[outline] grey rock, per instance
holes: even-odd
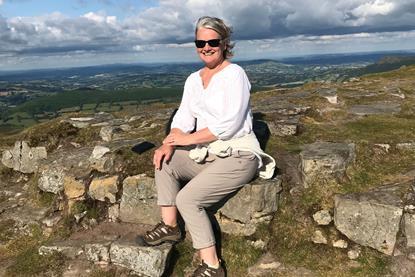
[[[103,157],[106,153],[110,152],[110,150],[109,148],[104,146],[98,146],[100,145],[96,146],[95,146],[90,157],[90,159],[99,159]]]
[[[300,154],[300,168],[302,175],[303,187],[310,187],[314,182],[322,179],[338,181],[346,176],[346,168],[355,160],[355,145],[351,143],[350,144],[344,143],[316,142],[316,143],[305,145],[305,146]]]
[[[265,241],[261,240],[257,240],[255,241],[248,241],[254,248],[264,250],[267,244]]]
[[[397,149],[402,150],[406,150],[415,151],[415,143],[411,142],[407,142],[409,143],[398,143],[396,146]]]
[[[91,117],[86,117],[70,118],[69,120],[65,120],[68,122],[73,126],[77,128],[86,128],[92,125],[97,124],[98,124],[113,120],[114,118],[111,114],[103,112],[100,112]]]
[[[109,142],[113,140],[115,134],[119,133],[123,131],[119,126],[106,126],[102,127],[99,134],[103,141]]]
[[[279,195],[282,189],[282,180],[279,175],[278,177],[270,180],[257,179],[251,183],[245,185],[242,189],[237,192],[237,194],[227,201],[224,206],[220,210],[221,214],[225,215],[227,218],[239,221],[247,224],[250,220],[271,214],[277,211]],[[242,210],[241,207],[245,207]]]
[[[172,248],[172,244],[165,243],[157,247],[142,247],[132,242],[122,241],[115,241],[110,248],[110,257],[113,264],[127,268],[134,271],[134,272],[145,276],[156,277],[162,276],[165,270],[169,255]]]
[[[314,221],[319,225],[328,225],[331,223],[332,219],[332,217],[329,211],[327,210],[322,210],[317,212],[313,215],[313,217]]]
[[[46,160],[42,161],[39,167],[41,174],[40,179],[43,180],[39,182],[45,183],[39,186],[42,187],[49,187],[48,183],[55,184],[56,189],[53,191],[59,191],[64,188],[62,187],[66,176],[67,177],[72,180],[79,180],[86,176],[88,176],[91,170],[89,159],[93,148],[87,147],[83,147],[85,148],[73,149],[70,151],[63,149],[56,151],[50,155]],[[59,181],[57,185],[57,181]]]
[[[47,245],[43,245],[39,247],[38,253],[41,255],[47,255],[52,254],[57,252],[62,254],[66,257],[70,259],[74,259],[78,257],[84,253],[84,251],[82,248],[82,243],[76,241],[68,240],[67,241],[55,242],[52,243]]]
[[[119,204],[115,203],[117,204],[111,205],[108,208],[108,220],[111,222],[117,222],[119,220],[120,216],[120,204]]]
[[[10,203],[5,203],[9,206],[5,209],[1,209],[3,208],[0,204],[1,218],[4,219],[11,219],[16,223],[17,228],[25,232],[25,230],[28,226],[35,225],[40,225],[43,219],[45,219],[47,216],[49,208],[45,207],[42,208],[27,201],[22,205],[18,205],[18,204],[10,206],[9,207]]]
[[[110,172],[112,169],[114,165],[114,156],[112,155],[106,155],[106,154],[111,152],[110,148],[103,146],[97,145],[99,146],[95,146],[93,151],[89,159],[89,161],[91,165],[91,167],[101,172]]]
[[[409,247],[415,247],[415,214],[404,213],[404,232],[406,239],[406,246]]]
[[[312,271],[302,267],[296,267],[283,264],[276,259],[272,254],[266,253],[260,258],[256,264],[248,268],[248,272],[247,276],[251,277],[256,276],[293,276],[310,277],[319,276]]]
[[[41,175],[38,181],[38,186],[42,191],[49,192],[56,194],[64,190],[64,178],[65,176],[62,168],[58,167],[55,168],[51,167],[47,169],[46,169],[41,172]]]
[[[252,222],[246,223],[242,223],[237,221],[231,220],[223,216],[219,213],[218,213],[216,214],[215,215],[216,219],[220,225],[221,231],[228,234],[247,236],[253,235],[256,232],[257,226],[255,225],[260,223],[254,220]],[[268,223],[270,222],[265,222]]]
[[[333,241],[332,246],[333,244],[333,247],[337,248],[341,248],[345,249],[349,246],[348,245],[347,241],[341,239],[339,240]]]
[[[226,233],[244,235],[250,235],[254,233],[258,224],[263,223],[269,223],[272,219],[274,214],[278,208],[279,194],[282,189],[282,180],[279,175],[278,177],[270,180],[257,179],[251,183],[246,185],[240,190],[233,197],[227,201],[219,211],[217,217],[221,224],[221,229]]]
[[[276,271],[276,270],[282,266],[280,262],[278,262],[272,254],[268,253],[266,253],[259,259],[257,263],[249,268],[248,269],[248,276],[263,276],[270,275]]]
[[[363,105],[356,105],[351,107],[349,111],[350,113],[358,115],[362,115],[383,114],[392,114],[399,113],[401,109],[400,104],[398,103],[373,103],[375,104]]]
[[[313,235],[312,239],[313,243],[318,244],[327,244],[327,239],[324,234],[323,234],[321,230],[316,230]]]
[[[143,175],[138,175],[136,176],[130,176],[123,181],[123,193],[121,199],[119,211],[119,219],[124,222],[136,223],[140,223],[154,225],[160,220],[160,216],[156,198],[157,194],[154,179]]]
[[[297,117],[290,117],[290,118],[278,120],[275,120],[268,123],[270,130],[271,134],[277,136],[292,136],[298,134],[299,118]]]
[[[378,149],[386,153],[388,153],[391,147],[390,144],[374,144],[376,150],[377,149]]]
[[[7,167],[23,173],[32,173],[37,171],[38,169],[39,162],[47,158],[47,152],[45,147],[30,147],[26,141],[16,141],[13,149],[3,151],[2,159],[2,163]]]
[[[109,253],[111,242],[105,241],[107,242],[100,242],[88,243],[84,245],[84,250],[86,258],[90,261],[95,262],[102,262],[109,263],[110,261],[110,251]]]
[[[388,255],[392,255],[395,246],[397,234],[399,230],[400,223],[403,212],[403,204],[400,198],[403,192],[410,188],[410,184],[404,183],[384,186],[370,192],[341,195],[335,195],[335,202],[334,219],[336,228],[350,239],[359,244],[371,247],[379,251]]]
[[[360,250],[352,249],[348,251],[347,254],[349,259],[354,260],[356,260],[360,255],[361,250],[360,252]]]

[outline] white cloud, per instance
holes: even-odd
[[[229,0],[225,1],[215,0],[206,1],[200,0],[160,0],[158,6],[151,7],[122,20],[104,10],[86,13],[78,17],[70,17],[60,13],[31,17],[0,18],[0,53],[13,53],[17,55],[53,55],[59,53],[72,55],[78,51],[96,53],[126,53],[137,55],[144,53],[162,51],[188,51],[193,46],[194,26],[197,19],[203,15],[210,15],[222,18],[234,28],[234,39],[248,42],[240,44],[248,47],[250,40],[262,41],[255,51],[271,51],[276,48],[274,44],[292,40],[299,45],[332,45],[337,41],[353,43],[375,37],[380,38],[382,32],[400,32],[400,39],[404,40],[405,32],[415,29],[415,0],[315,0],[311,1],[301,0],[258,0],[254,1],[238,0]],[[392,37],[387,34],[383,42]],[[336,44],[341,50],[343,46]]]

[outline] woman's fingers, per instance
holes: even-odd
[[[173,148],[171,146],[163,145],[155,151],[153,158],[153,165],[154,165],[156,170],[160,170],[163,159],[165,159],[166,162],[169,161],[173,152]]]
[[[153,163],[154,165],[156,170],[159,170],[160,168],[161,162],[164,155],[160,150],[156,150],[153,158]]]

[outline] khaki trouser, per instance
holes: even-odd
[[[188,157],[189,151],[181,149],[176,149],[171,159],[167,164],[163,162],[161,170],[156,170],[155,177],[158,195],[158,205],[163,206],[176,206],[185,222],[193,241],[193,248],[200,249],[215,245],[215,239],[211,223],[205,209],[211,206],[249,182],[253,178],[256,173],[258,165],[258,159],[253,153],[245,151],[237,151],[228,157],[222,158],[209,154],[206,162],[199,164]],[[181,190],[181,184],[188,181],[188,182]]]

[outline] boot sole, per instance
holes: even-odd
[[[176,239],[164,239],[151,242],[146,242],[142,236],[138,236],[136,239],[136,242],[139,244],[144,244],[144,246],[158,246],[166,242],[170,243],[173,245],[174,245],[182,241],[183,239],[184,238]]]

